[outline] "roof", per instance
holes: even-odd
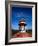
[[[21,22],[25,22],[25,19],[22,18],[20,21]]]

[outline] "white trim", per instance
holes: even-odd
[[[29,38],[13,38],[8,41],[10,42],[16,42],[27,41],[32,41],[32,37],[27,37]]]
[[[26,23],[24,22],[19,22],[22,23]]]
[[[10,31],[11,33],[10,28],[10,2],[8,5],[8,41],[10,38]]]
[[[35,39],[35,5],[32,9],[32,39],[36,40]]]
[[[11,2],[10,5],[13,6],[11,5],[19,7],[17,6],[19,6],[23,7],[22,6],[24,7],[27,6],[31,7],[35,5],[33,4],[34,5],[30,4],[29,4],[17,3],[18,2],[14,3],[16,2]]]

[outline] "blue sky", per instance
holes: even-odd
[[[25,19],[27,26],[26,25],[27,29],[32,29],[32,8],[28,8],[18,7],[12,7],[11,18],[11,28],[14,29],[19,29],[19,25],[17,24],[19,24],[19,20],[23,18]]]

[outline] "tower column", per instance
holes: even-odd
[[[21,20],[19,24],[19,28],[20,32],[26,32],[26,29],[25,28],[26,24],[24,20]]]

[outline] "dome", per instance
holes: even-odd
[[[25,19],[21,19],[19,22],[20,27],[21,26],[25,26],[26,24]]]
[[[19,22],[19,23],[23,23],[26,24],[25,19],[21,19]]]
[[[25,19],[21,19],[20,22],[25,22]]]

